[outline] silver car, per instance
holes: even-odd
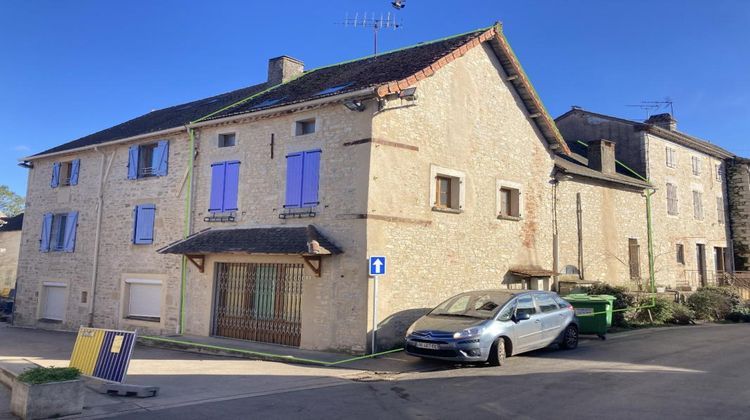
[[[415,356],[463,362],[488,362],[493,365],[502,365],[509,356],[545,347],[555,343],[564,349],[575,349],[578,344],[578,322],[572,306],[553,292],[532,291],[483,290],[462,293],[447,300],[419,319],[408,329],[406,339],[406,353]]]

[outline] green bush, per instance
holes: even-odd
[[[673,307],[673,311],[672,318],[668,321],[671,323],[683,325],[693,324],[695,319],[695,314],[688,306],[680,304],[675,303]]]
[[[726,318],[728,314],[741,308],[742,301],[741,298],[735,289],[730,287],[720,287],[708,286],[700,289],[688,297],[687,302],[688,306],[693,310],[697,319],[706,320],[722,320]]]
[[[675,304],[673,300],[662,297],[644,297],[638,302],[638,306],[644,306],[644,308],[638,310],[635,315],[635,320],[639,322],[645,322],[659,324],[663,324],[669,322],[673,317]]]
[[[59,382],[78,379],[80,375],[80,371],[76,368],[72,367],[63,368],[53,367],[35,367],[37,368],[28,369],[18,376],[18,380],[32,384],[40,384],[52,382]]]
[[[613,310],[635,307],[636,298],[629,294],[628,293],[627,289],[619,286],[614,286],[607,284],[597,284],[586,289],[586,293],[589,295],[599,295],[603,294],[615,296],[615,299],[613,306]],[[627,327],[629,324],[625,317],[624,312],[614,312],[613,314],[612,325],[616,327]]]
[[[736,308],[736,309],[728,313],[725,317],[726,320],[733,322],[750,322],[750,309],[746,306]]]

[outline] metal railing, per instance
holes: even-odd
[[[746,288],[750,290],[750,272],[742,271],[733,273],[724,271],[708,270],[702,273],[698,270],[686,270],[685,275],[683,280],[677,282],[676,286],[687,286],[694,289],[704,286],[735,286],[739,288]]]

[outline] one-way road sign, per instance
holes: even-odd
[[[386,274],[386,256],[371,256],[369,259],[369,275],[374,276],[380,276]]]

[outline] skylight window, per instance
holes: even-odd
[[[267,99],[256,105],[252,107],[253,109],[258,108],[262,108],[272,106],[286,98],[279,98],[277,99]]]
[[[326,89],[316,93],[312,96],[326,95],[335,93],[344,89],[354,84],[352,82],[344,84],[340,85],[339,85],[329,88]]]

